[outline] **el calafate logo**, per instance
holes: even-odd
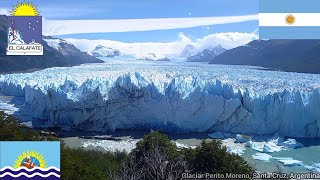
[[[11,16],[9,16],[9,21],[8,36],[7,40],[8,42],[7,51],[7,55],[43,55],[42,36],[42,18],[39,14],[37,7],[32,3],[23,2],[18,4],[14,6],[11,12]]]

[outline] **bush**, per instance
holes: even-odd
[[[1,110],[0,113],[0,141],[34,141],[53,140],[59,140],[55,137],[50,135],[48,136],[41,136],[40,133],[29,128],[23,126],[19,124],[18,120],[11,116],[5,115]]]
[[[184,152],[185,156],[186,156],[189,167],[195,172],[202,173],[220,173],[222,174],[227,173],[252,174],[254,171],[252,167],[242,158],[240,156],[228,153],[226,147],[222,146],[221,142],[216,140],[212,140],[208,141],[202,141],[201,145],[194,149],[195,150],[189,149],[185,149]]]
[[[166,134],[164,134],[159,131],[156,131],[149,134],[146,134],[141,141],[138,142],[135,149],[134,148],[133,153],[137,153],[137,155],[141,155],[144,153],[154,149],[155,147],[160,148],[160,150],[172,157],[175,157],[180,155],[181,153],[179,152],[177,147],[174,142],[171,141]]]
[[[104,180],[109,179],[109,172],[115,172],[119,171],[122,162],[127,158],[127,154],[124,152],[110,153],[112,152],[102,152],[91,150],[75,149],[71,149],[63,146],[61,156],[61,171],[62,169],[61,178],[68,180],[95,180],[99,179]]]
[[[187,164],[184,157],[178,149],[176,145],[169,139],[167,135],[163,134],[158,131],[145,135],[143,139],[137,143],[136,147],[130,154],[129,160],[122,166],[120,173],[115,173],[111,174],[112,178],[117,180],[138,179],[147,179],[168,180],[181,179],[182,172],[188,172]]]
[[[220,141],[213,140],[211,141],[202,141],[201,145],[194,149],[178,149],[176,145],[165,135],[158,131],[144,136],[143,140],[139,141],[136,148],[134,150],[130,155],[129,161],[122,166],[122,169],[118,175],[112,177],[115,179],[122,179],[120,180],[129,179],[181,179],[182,173],[186,172],[199,173],[219,173],[252,174],[254,170],[244,159],[239,156],[228,153],[226,148],[222,146]]]

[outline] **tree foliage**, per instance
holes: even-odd
[[[202,141],[201,145],[194,149],[188,148],[180,149],[164,134],[163,134],[158,131],[147,135],[137,144],[137,146],[130,155],[130,160],[123,165],[119,175],[112,178],[119,180],[130,179],[169,179],[167,180],[181,179],[184,172],[195,173],[225,173],[248,174],[252,174],[254,170],[244,159],[239,156],[228,153],[226,148],[222,146],[221,142],[216,140],[206,141]]]
[[[154,149],[155,147],[160,148],[160,150],[172,157],[177,156],[180,154],[176,145],[169,139],[167,135],[160,132],[160,131],[156,131],[149,134],[146,134],[143,138],[143,139],[138,142],[135,149],[134,148],[133,153],[138,153],[135,155],[142,155],[142,154]]]
[[[238,155],[228,153],[226,147],[222,146],[221,142],[216,140],[212,140],[208,141],[202,141],[201,145],[197,147],[193,150],[194,149],[184,149],[184,153],[187,158],[188,163],[190,168],[195,172],[202,173],[213,173],[211,174],[218,173],[223,174],[227,173],[242,174],[253,174],[254,170],[245,160]]]
[[[116,180],[128,180],[143,179],[170,180],[181,179],[182,172],[188,172],[187,164],[184,157],[178,149],[176,145],[169,139],[167,135],[163,134],[158,131],[145,135],[143,139],[137,143],[136,147],[130,154],[129,160],[125,163],[123,165],[120,172],[117,174],[111,174],[112,178]]]

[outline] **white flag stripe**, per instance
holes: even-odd
[[[259,26],[320,26],[320,13],[260,13],[259,16]],[[287,23],[286,22],[286,18],[288,15],[292,15],[295,17],[295,21],[294,23],[290,25]]]

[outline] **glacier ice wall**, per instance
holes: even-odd
[[[278,133],[283,136],[300,137],[320,137],[320,96],[319,92],[320,86],[320,75],[277,72],[259,70],[249,67],[211,65],[197,64],[168,64],[164,65],[136,63],[107,63],[100,65],[84,65],[76,67],[60,68],[52,68],[32,73],[3,75],[0,76],[0,92],[10,95],[24,97],[24,106],[16,114],[27,112],[32,119],[43,122],[47,126],[68,126],[90,131],[113,131],[117,129],[156,129],[160,128],[167,131],[184,132],[210,132],[215,131],[250,134],[271,134]]]

